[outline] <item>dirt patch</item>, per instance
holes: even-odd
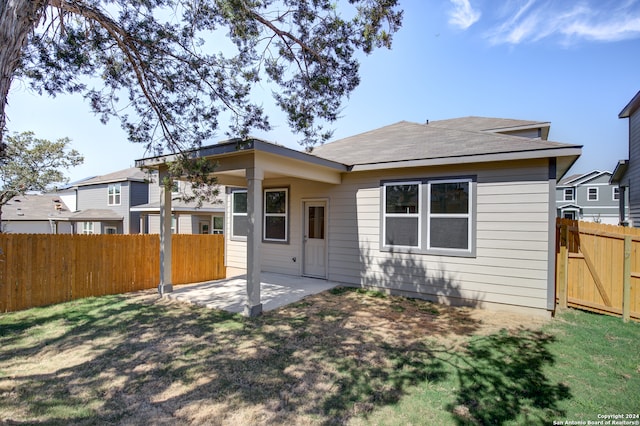
[[[545,320],[518,315],[444,306],[423,301],[346,289],[333,289],[252,319],[160,298],[152,291],[116,297],[94,309],[77,303],[56,316],[57,326],[43,333],[42,328],[50,320],[24,317],[34,325],[23,324],[15,336],[0,338],[0,421],[78,424],[102,423],[119,424],[180,423],[205,424],[342,424],[355,417],[366,415],[376,408],[397,402],[409,387],[429,381],[437,382],[448,375],[444,359],[472,336],[487,335],[502,329],[516,330],[541,326]],[[83,316],[75,315],[80,307],[86,311]]]

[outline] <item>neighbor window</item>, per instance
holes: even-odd
[[[592,187],[590,188],[588,188],[588,201],[597,201],[598,199],[598,188]]]
[[[408,250],[419,253],[445,254],[466,256],[473,255],[473,179],[462,178],[460,179],[422,179],[418,181],[394,182],[383,183],[382,206],[383,210],[382,221],[382,250]]]
[[[288,189],[284,188],[266,189],[264,192],[264,213],[263,232],[265,241],[271,241],[286,242],[288,238]]]
[[[620,198],[620,188],[618,187],[614,187],[613,190],[613,200],[619,200]]]
[[[213,221],[213,234],[223,234],[224,232],[224,217],[218,216],[214,216]]]
[[[117,234],[117,227],[109,226],[105,226],[104,230],[105,232],[105,234]]]
[[[121,203],[121,185],[122,184],[119,183],[115,184],[109,184],[108,187],[108,205],[120,205]]]
[[[82,234],[94,234],[94,223],[92,222],[83,222]]]
[[[231,234],[232,237],[246,237],[248,233],[247,199],[247,190],[236,190],[232,192],[232,211]]]
[[[564,201],[574,201],[575,197],[575,195],[574,188],[565,188],[564,191]]]

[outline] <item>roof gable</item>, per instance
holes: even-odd
[[[144,182],[146,179],[146,172],[136,167],[125,169],[87,179],[80,181],[75,185],[79,187],[99,184],[129,181],[135,181]]]
[[[638,92],[629,102],[618,115],[619,118],[627,118],[631,116],[640,106],[640,91],[638,91]]]

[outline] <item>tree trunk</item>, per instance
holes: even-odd
[[[6,111],[7,99],[13,76],[20,63],[21,53],[28,40],[29,35],[40,20],[45,9],[48,4],[48,0],[0,0],[0,160],[5,157],[5,146],[3,139],[6,122]]]

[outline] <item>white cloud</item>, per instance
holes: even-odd
[[[454,7],[449,16],[449,23],[464,30],[468,28],[480,19],[481,12],[473,9],[469,1],[470,0],[450,0]]]
[[[640,8],[636,0],[627,1],[623,3],[592,0],[588,1],[583,1],[568,8],[563,3],[546,0],[542,2],[533,0],[528,0],[525,4],[511,2],[509,13],[503,16],[501,23],[497,23],[493,29],[487,32],[487,37],[493,44],[518,44],[528,42],[535,42],[543,39],[555,37],[563,44],[569,44],[578,40],[613,41],[634,38],[640,38]]]

